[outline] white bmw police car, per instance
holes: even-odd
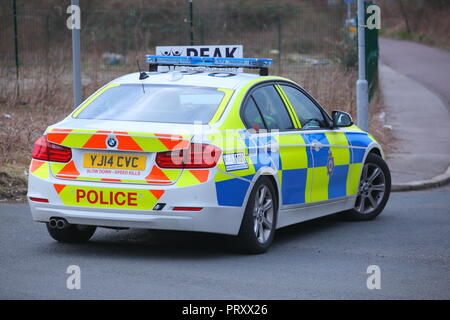
[[[272,60],[217,58],[147,56],[151,71],[126,75],[110,82],[91,96],[64,120],[47,128],[43,136],[35,142],[30,168],[28,198],[34,220],[45,223],[51,237],[62,242],[81,242],[90,239],[97,227],[159,229],[207,232],[234,235],[248,252],[264,252],[272,242],[277,228],[335,213],[352,220],[369,220],[377,216],[385,206],[390,194],[390,174],[380,146],[373,137],[353,124],[350,115],[335,110],[330,117],[316,101],[301,87],[288,79],[266,75]],[[207,66],[225,69],[219,72],[189,68],[182,70],[158,71],[158,66]],[[226,68],[260,68],[260,75],[228,72]]]

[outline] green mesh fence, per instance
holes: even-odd
[[[243,44],[245,57],[274,58],[273,74],[282,74],[314,69],[319,76],[326,77],[329,68],[343,65],[347,68],[356,68],[356,58],[349,62],[348,57],[355,56],[356,46],[347,39],[345,21],[347,12],[343,2],[337,1],[331,6],[325,1],[317,1],[317,5],[299,6],[294,3],[281,5],[277,4],[245,5],[244,1],[236,5],[225,5],[220,8],[209,6],[194,6],[194,43],[198,45]],[[156,45],[190,45],[189,11],[186,1],[186,8],[158,8],[100,9],[92,8],[85,10],[81,6],[81,34],[82,78],[85,95],[98,85],[125,73],[136,71],[136,59],[144,66],[144,54],[153,53]],[[17,57],[19,65],[20,77],[17,82],[21,92],[41,86],[51,87],[51,83],[57,81],[69,90],[71,86],[71,31],[66,28],[67,15],[65,6],[60,5],[47,9],[27,9],[21,4],[23,0],[17,0],[17,33],[14,29],[12,2],[1,0],[0,23],[0,103],[14,88],[16,79],[16,47],[13,37],[17,36]],[[368,69],[371,78],[376,79],[376,58],[370,54]],[[368,47],[372,48],[372,36],[368,35]],[[48,89],[46,94],[53,94]]]

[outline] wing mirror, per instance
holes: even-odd
[[[333,125],[335,127],[348,127],[353,125],[353,121],[351,115],[345,112],[341,111],[332,111],[332,115]]]

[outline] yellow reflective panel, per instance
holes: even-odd
[[[161,195],[161,190],[125,189],[90,187],[82,187],[66,185],[58,192],[62,202],[66,205],[88,207],[113,208],[122,209],[151,210]]]
[[[371,138],[374,142],[378,143],[378,142],[372,134],[368,133],[368,137]]]
[[[214,179],[214,181],[217,182],[233,179],[234,179],[234,177],[224,173],[220,171],[219,171],[215,174]]]
[[[277,170],[277,173],[279,186],[281,189],[283,178],[282,180],[283,172],[282,170]]]
[[[296,114],[294,109],[293,109],[292,105],[287,96],[283,90],[279,85],[276,85],[276,88],[282,99],[287,109],[292,121],[294,124],[295,128],[301,128],[301,124]]]
[[[51,162],[50,165],[51,170],[53,174],[57,174],[63,169],[66,164],[67,163],[63,163]]]
[[[300,134],[296,133],[297,134],[281,135],[274,137],[278,141],[279,147],[279,152],[281,160],[283,170],[295,169],[306,168],[308,167],[308,161],[307,152],[310,152],[306,146],[300,146],[306,144],[303,138]]]
[[[315,168],[308,168],[308,179],[311,172],[313,176],[311,199],[312,202],[328,200],[328,191],[329,177],[327,171],[327,167],[319,167]]]
[[[357,194],[359,185],[360,176],[362,168],[362,163],[355,163],[349,165],[349,169],[347,177],[346,190],[347,197],[348,196]]]
[[[120,86],[120,84],[111,84],[103,87],[99,90],[87,101],[76,110],[75,111],[72,115],[73,118],[75,118],[91,103],[103,93],[110,88]]]
[[[132,138],[139,146],[142,150],[149,150],[157,152],[158,151],[163,151],[167,150],[167,148],[160,139],[159,139],[155,137],[139,137],[133,136]],[[180,142],[179,143],[181,147],[185,147],[185,143],[183,140],[179,140]],[[178,141],[178,140],[174,140],[174,141]]]
[[[80,148],[84,146],[87,141],[91,138],[93,134],[73,133],[69,133],[66,137],[61,143],[61,145],[63,145],[75,148]]]
[[[219,88],[218,91],[221,91],[225,93],[225,94],[220,104],[219,105],[217,110],[213,117],[209,123],[209,124],[213,124],[217,122],[220,119],[234,92],[234,90],[228,89]]]
[[[194,185],[199,184],[199,182],[193,174],[187,170],[184,170],[179,179],[176,183],[176,186],[181,187],[190,186]]]
[[[348,148],[349,144],[344,132],[330,132],[325,134],[328,141],[329,145],[336,146],[343,146],[341,147],[330,147],[330,150],[334,159],[334,165],[346,165],[350,163],[350,154],[351,150]]]
[[[31,174],[38,177],[39,178],[44,179],[48,179],[49,177],[49,163],[47,162],[35,160],[32,160],[31,169],[30,167]]]
[[[234,101],[230,111],[227,117],[219,129],[221,130],[240,129],[244,128],[244,125],[240,117],[239,113],[240,107],[244,99],[247,92],[252,86],[264,81],[271,80],[282,80],[292,82],[291,80],[280,77],[271,76],[273,77],[267,76],[269,77],[261,77],[248,82],[244,87],[240,89]]]

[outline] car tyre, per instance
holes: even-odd
[[[51,237],[59,242],[66,243],[80,243],[88,241],[92,237],[96,230],[96,226],[74,225],[69,225],[63,229],[59,229],[51,227],[46,223],[47,229]]]
[[[262,176],[255,184],[248,199],[238,237],[238,243],[242,251],[252,254],[258,254],[266,252],[270,246],[274,238],[277,220],[278,205],[277,201],[276,192],[272,182],[270,178]]]
[[[365,221],[374,219],[380,214],[385,207],[389,198],[391,189],[391,178],[389,169],[385,161],[378,155],[374,153],[369,153],[363,167],[359,184],[357,198],[355,202],[355,207],[347,211],[342,212],[338,216],[344,220],[353,221]]]

